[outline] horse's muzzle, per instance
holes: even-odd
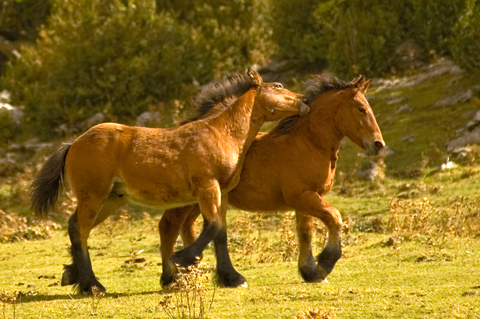
[[[299,115],[301,116],[305,116],[309,113],[310,109],[310,108],[306,103],[299,101],[301,104],[299,111]]]
[[[365,147],[367,155],[378,155],[383,148],[384,150],[385,144],[383,141],[377,140],[373,143],[365,143]]]

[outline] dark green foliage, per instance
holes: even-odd
[[[464,69],[473,74],[476,75],[476,79],[480,79],[480,1],[470,0],[467,8],[455,26],[452,49],[452,57],[455,62]]]
[[[417,43],[421,55],[426,59],[432,58],[438,56],[450,55],[450,46],[452,38],[454,35],[454,28],[459,18],[463,13],[467,5],[470,0],[438,0],[434,1],[424,0],[408,0],[395,3],[392,5],[397,13],[405,33],[405,37],[412,39]]]
[[[0,74],[2,74],[11,52],[6,52],[12,49],[7,47],[2,47],[2,42],[4,39],[8,41],[34,41],[38,34],[38,29],[41,24],[45,23],[50,12],[51,4],[51,0],[4,0],[0,2]]]
[[[0,34],[11,41],[19,40],[27,40],[32,41],[36,38],[39,26],[45,22],[50,12],[52,0],[5,0],[0,2]]]
[[[102,111],[110,120],[124,120],[148,109],[150,105],[176,98],[182,97],[184,85],[196,80],[202,82],[212,79],[212,59],[203,37],[191,27],[177,20],[169,13],[157,13],[154,0],[143,0],[129,1],[126,6],[122,1],[98,0],[79,0],[74,3],[64,0],[57,2],[47,26],[41,29],[40,38],[34,46],[24,46],[21,50],[22,58],[10,64],[3,79],[3,84],[12,94],[12,104],[25,104],[25,111],[35,131],[48,135],[51,129],[63,123],[72,124]]]
[[[369,75],[377,75],[387,71],[390,67],[395,66],[395,50],[401,39],[401,28],[396,15],[384,2],[374,0],[366,1],[361,0],[345,1],[306,0],[298,1],[279,0],[273,12],[275,19],[274,38],[279,45],[278,56],[282,59],[286,59],[298,68],[312,67],[316,64],[326,61],[333,72],[345,77],[350,77],[354,74],[363,73]]]
[[[264,35],[269,30],[264,30],[267,25],[269,14],[265,14],[269,8],[266,0],[239,0],[235,1],[225,0],[185,1],[157,1],[159,11],[169,12],[175,15],[180,20],[199,30],[205,38],[207,45],[212,52],[215,62],[215,69],[218,76],[231,72],[242,71],[252,63],[263,62],[264,56],[270,54],[267,50],[262,54],[258,54],[258,48],[265,49],[265,42],[269,40]]]
[[[368,76],[377,76],[385,73],[396,67],[399,61],[399,57],[396,51],[401,42],[401,28],[397,16],[389,7],[382,2],[373,0],[368,1],[360,0],[342,2],[332,9],[338,12],[330,22],[334,27],[334,40],[330,43],[327,57],[329,65],[332,71],[345,77],[350,78],[358,74],[364,74]],[[322,12],[317,18],[326,21],[332,16],[331,10]]]
[[[272,28],[273,34],[273,38],[278,45],[277,58],[280,60],[285,60],[298,69],[304,69],[310,67],[315,64],[324,64],[327,57],[329,44],[334,40],[334,26],[317,16],[326,13],[332,19],[336,18],[338,12],[329,12],[335,5],[334,1],[308,0],[291,1],[289,0],[276,0],[272,10],[273,20]]]

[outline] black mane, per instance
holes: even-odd
[[[191,103],[193,108],[196,109],[196,113],[190,118],[182,123],[183,124],[191,122],[202,118],[207,113],[217,104],[222,102],[230,97],[238,97],[244,94],[251,88],[255,86],[255,84],[251,78],[247,76],[238,74],[229,76],[222,80],[208,84],[193,98]]]
[[[328,73],[317,75],[312,76],[306,83],[306,87],[304,95],[304,102],[309,104],[313,101],[319,96],[329,91],[334,90],[341,90],[346,89],[351,87],[353,82],[346,82]],[[271,132],[272,134],[281,135],[285,134],[291,131],[295,124],[296,120],[299,116],[295,115],[283,119],[273,128]]]

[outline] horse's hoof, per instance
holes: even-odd
[[[175,264],[180,266],[181,267],[186,267],[197,264],[200,260],[199,257],[189,253],[190,252],[183,250],[181,250],[177,252],[172,256],[171,261]]]
[[[322,282],[325,278],[321,275],[317,268],[317,266],[311,267],[305,266],[303,267],[299,267],[299,269],[301,276],[305,282],[310,283]]]
[[[107,292],[106,291],[105,287],[97,281],[95,283],[82,285],[80,283],[78,288],[80,293],[85,296],[90,296],[103,295]]]
[[[319,265],[317,265],[317,269],[322,279],[321,281],[327,282],[327,280],[326,279],[330,272],[326,270],[326,269]]]
[[[217,281],[219,285],[219,286],[229,288],[244,287],[248,287],[246,280],[243,276],[238,273],[224,272],[217,272]]]
[[[171,275],[167,275],[164,273],[162,273],[162,275],[160,279],[160,283],[162,287],[166,287],[170,285],[175,282],[178,278],[178,273],[173,274]]]

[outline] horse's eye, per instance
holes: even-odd
[[[358,109],[359,112],[363,114],[366,114],[366,109],[362,107]]]
[[[276,89],[283,89],[283,85],[279,83],[275,83],[274,85],[273,83],[273,87]]]

